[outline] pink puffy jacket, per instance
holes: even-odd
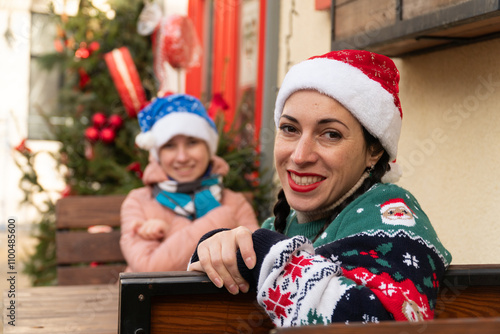
[[[141,188],[132,190],[126,198],[121,207],[121,235],[120,246],[128,265],[127,271],[137,272],[168,271],[181,271],[185,270],[199,240],[206,233],[217,228],[233,228],[244,225],[253,231],[259,227],[253,209],[242,194],[234,192],[228,189],[224,189],[222,195],[221,206],[214,209],[202,217],[193,221],[177,214],[157,202],[152,196],[152,189],[151,185],[166,180],[166,176],[157,161],[151,160],[144,172],[143,181],[146,186]],[[163,219],[171,224],[167,234],[163,240],[146,240],[137,235],[133,228],[136,221],[145,221],[152,218]],[[214,156],[213,173],[223,175],[227,174],[229,167],[225,160]]]

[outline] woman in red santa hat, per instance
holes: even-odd
[[[370,52],[357,50],[342,50],[311,58],[292,67],[285,77],[277,97],[275,109],[276,134],[274,152],[276,170],[282,185],[274,211],[275,217],[269,218],[255,233],[243,228],[212,231],[202,238],[191,260],[190,269],[204,271],[218,287],[225,286],[231,293],[246,292],[251,288],[256,289],[258,302],[266,311],[276,326],[294,326],[340,322],[378,322],[384,320],[424,320],[433,318],[439,284],[452,257],[439,240],[428,218],[412,194],[395,184],[401,174],[395,162],[402,121],[402,111],[398,95],[399,72],[390,58]]]

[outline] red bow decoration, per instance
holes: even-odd
[[[210,118],[215,119],[216,113],[220,110],[226,110],[230,107],[229,106],[223,97],[222,93],[214,93],[208,109],[208,114]]]

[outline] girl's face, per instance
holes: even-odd
[[[164,145],[160,148],[159,153],[160,166],[168,176],[181,183],[193,181],[203,176],[208,167],[210,160],[209,150],[207,144],[202,140],[198,138],[181,135],[177,135],[172,138]]]
[[[276,168],[289,205],[299,211],[310,211],[327,208],[338,200],[356,184],[366,168],[376,164],[382,153],[375,155],[367,148],[361,125],[353,115],[337,101],[314,90],[301,90],[292,94],[286,102],[280,119],[278,132],[275,140],[274,153]]]

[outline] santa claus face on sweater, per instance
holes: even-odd
[[[415,226],[415,220],[412,212],[402,199],[392,199],[381,205],[380,213],[381,211],[382,222],[389,225],[394,225]]]

